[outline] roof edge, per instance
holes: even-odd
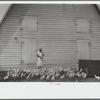
[[[10,9],[12,5],[13,4],[9,4],[8,7],[7,5],[3,12],[2,16],[0,20],[0,24],[1,24],[7,14]]]
[[[100,13],[100,4],[96,4],[99,11]]]

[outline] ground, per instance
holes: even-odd
[[[17,81],[7,80],[6,81],[0,80],[3,82],[100,82],[100,80],[98,80],[92,77],[83,79],[79,78],[73,78],[71,79],[65,78],[61,80],[59,78],[57,81],[57,79],[53,81],[39,80],[41,79],[31,80],[26,80],[24,79],[19,81],[15,80]]]
[[[39,80],[34,80],[36,81],[32,80],[29,80],[29,82],[100,82],[100,80],[94,79],[96,78],[92,78],[80,79],[75,78],[73,79],[67,79],[57,80],[51,81],[47,81],[41,80],[43,81]],[[24,79],[23,81],[25,81]]]

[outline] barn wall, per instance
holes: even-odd
[[[12,6],[9,12],[2,23],[0,27],[0,66],[3,67],[11,66],[15,67],[21,64],[21,38],[26,37],[30,38],[34,37],[37,38],[37,49],[42,47],[45,54],[44,61],[45,64],[77,64],[77,40],[80,39],[89,39],[91,42],[91,49],[90,51],[91,55],[91,59],[100,60],[100,16],[95,6],[96,5],[70,5],[72,4],[64,5],[54,5],[56,4],[50,5],[36,5],[38,4],[32,5],[26,5],[16,4]],[[33,33],[27,34],[29,33],[25,33],[24,36],[21,36],[20,24],[20,20],[21,16],[26,16],[24,15],[35,16],[38,18],[38,31],[35,32],[36,35],[33,35]],[[77,33],[76,30],[76,19],[78,19],[79,18],[87,18],[91,20],[91,27],[89,35],[86,35],[89,33]],[[17,40],[15,39],[17,36]]]

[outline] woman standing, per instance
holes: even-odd
[[[40,68],[43,66],[43,60],[44,54],[42,50],[42,48],[38,50],[37,53],[37,67]]]

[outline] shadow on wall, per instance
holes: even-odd
[[[11,9],[9,11],[2,22],[1,26],[0,27],[0,63],[1,67],[3,65],[9,65],[20,64],[21,44],[21,40],[20,42],[21,38],[19,37],[21,37],[20,30],[20,18],[21,16],[26,14],[29,9],[30,9],[31,5],[24,6],[26,7],[25,10],[21,11],[21,9],[22,5],[12,5]],[[19,13],[18,15],[16,14]]]

